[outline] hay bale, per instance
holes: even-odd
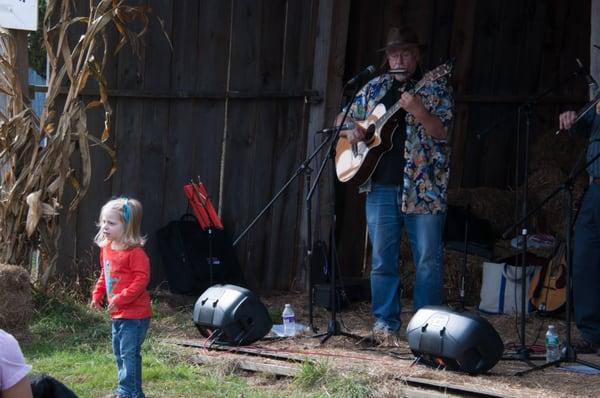
[[[448,204],[450,205],[463,207],[470,206],[471,214],[476,217],[490,222],[495,235],[500,235],[511,222],[514,218],[514,193],[509,191],[486,187],[479,187],[477,188],[466,188],[449,190],[448,195]]]
[[[558,188],[562,186],[567,178],[567,174],[563,172],[561,168],[555,165],[547,165],[547,166],[532,173],[529,179],[529,191],[536,207],[550,194]],[[564,192],[560,192],[545,204],[537,216],[537,232],[542,232],[551,234],[560,237],[564,239],[565,223],[565,199]],[[573,199],[574,207],[578,207],[577,203],[581,198],[587,184],[587,178],[584,172],[574,181],[573,188]]]
[[[580,155],[586,150],[587,144],[587,134],[563,134],[555,135],[554,132],[558,122],[553,128],[546,131],[536,139],[531,149],[531,157],[529,166],[530,170],[536,171],[545,169],[549,167],[561,169],[563,173],[567,173],[572,169]]]
[[[449,302],[459,300],[462,271],[464,262],[464,253],[450,250],[445,250],[444,259],[444,297]],[[465,275],[465,303],[468,305],[478,305],[480,298],[480,294],[482,275],[482,264],[486,259],[472,254],[468,254],[467,259],[467,265]],[[415,276],[415,269],[410,250],[410,245],[405,233],[403,233],[402,240],[400,273],[403,291],[403,298],[412,298],[414,288]]]
[[[459,299],[460,295],[461,278],[464,265],[464,253],[456,251],[446,250],[444,260],[444,288],[445,296],[448,301],[455,301]],[[480,294],[482,279],[483,262],[488,260],[483,257],[467,254],[467,263],[465,273],[465,304],[471,306],[478,305],[480,300]]]
[[[0,327],[10,333],[18,337],[26,335],[33,311],[32,298],[28,272],[23,267],[14,265],[0,264]]]

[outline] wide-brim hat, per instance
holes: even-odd
[[[422,50],[423,46],[420,42],[416,33],[412,28],[408,27],[391,27],[388,33],[385,47],[381,48],[377,50],[378,52],[387,51],[393,49],[399,49],[418,48]]]

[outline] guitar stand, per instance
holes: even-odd
[[[571,173],[563,183],[552,192],[535,208],[528,213],[520,220],[515,224],[518,225],[525,219],[537,212],[552,198],[561,191],[564,191],[565,197],[565,228],[566,250],[566,276],[567,280],[566,295],[566,332],[567,334],[564,349],[559,360],[539,365],[532,364],[532,368],[515,373],[516,376],[521,376],[530,372],[543,369],[552,366],[558,366],[563,363],[578,363],[595,369],[600,370],[600,365],[585,361],[579,360],[571,343],[571,325],[572,307],[571,302],[572,282],[572,273],[573,269],[571,244],[572,238],[572,190],[573,182],[577,176],[583,172],[588,166],[600,158],[600,153],[590,160],[578,170]]]

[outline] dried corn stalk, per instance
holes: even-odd
[[[49,0],[43,30],[50,67],[47,97],[40,120],[23,102],[16,70],[15,43],[9,32],[0,29],[0,90],[9,96],[8,108],[0,116],[0,262],[27,265],[31,250],[39,248],[48,263],[41,281],[46,284],[56,265],[58,241],[60,234],[58,215],[63,205],[63,195],[68,181],[75,194],[68,206],[68,215],[73,212],[88,189],[91,175],[90,145],[98,145],[106,150],[113,162],[107,178],[116,171],[116,154],[105,142],[109,137],[112,110],[108,102],[107,87],[103,72],[107,58],[121,49],[128,42],[135,53],[140,49],[141,39],[148,24],[148,8],[144,6],[128,6],[125,1],[110,0],[90,1],[89,17],[72,17],[72,0]],[[105,112],[104,131],[99,139],[88,132],[85,110],[101,105]],[[82,90],[94,82],[98,85],[99,99],[86,104],[81,97]],[[106,31],[110,24],[116,28],[119,42],[114,53],[109,53]],[[141,29],[137,34],[128,29],[130,23],[137,20]],[[71,39],[75,27],[84,32],[74,44]]]

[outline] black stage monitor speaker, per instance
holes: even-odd
[[[193,321],[200,332],[204,337],[209,337],[219,344],[240,346],[250,344],[264,337],[270,330],[272,326],[272,321],[266,308],[254,293],[244,288],[233,285],[216,285],[207,289],[196,301],[193,312]]]
[[[421,358],[426,364],[434,366],[443,366],[449,369],[463,371],[469,373],[481,373],[490,370],[501,358],[503,351],[503,342],[493,326],[485,319],[473,313],[467,312],[454,312],[445,307],[427,306],[417,311],[410,321],[407,328],[407,337],[410,348],[414,355]]]

